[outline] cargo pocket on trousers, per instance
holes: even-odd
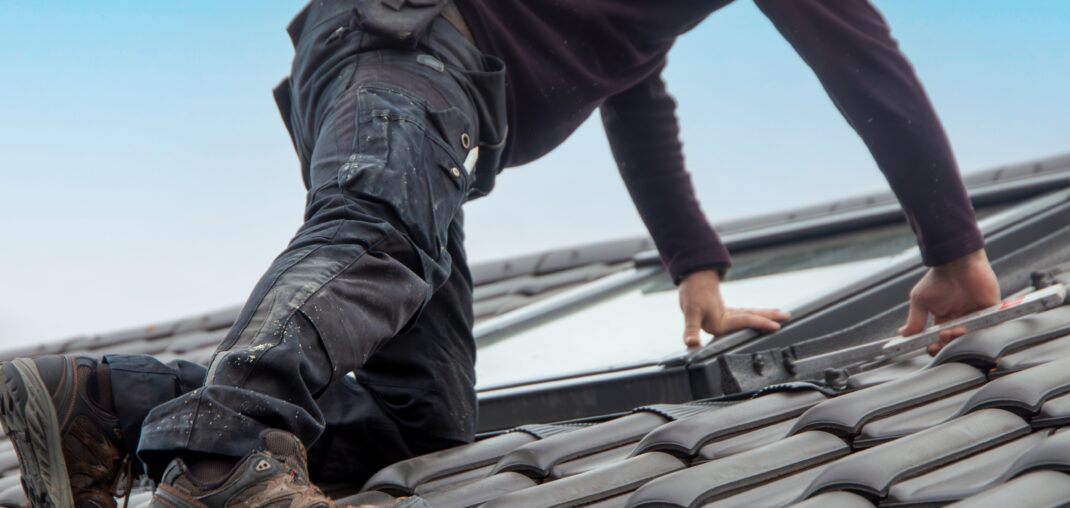
[[[403,91],[377,86],[364,86],[358,92],[358,115],[353,150],[339,171],[339,185],[344,192],[362,202],[372,205],[362,212],[375,214],[384,205],[391,217],[380,217],[391,222],[401,221],[400,226],[413,242],[433,259],[441,259],[444,254],[449,225],[463,200],[467,174],[455,163],[449,149],[437,137],[436,128],[428,129],[429,119],[443,113],[429,111],[424,100]]]

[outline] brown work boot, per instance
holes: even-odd
[[[307,467],[306,450],[296,436],[285,431],[269,429],[261,433],[262,448],[247,455],[228,472],[220,474],[218,478],[207,479],[193,475],[183,460],[178,458],[172,461],[165,471],[149,508],[335,508],[337,504],[310,482]]]
[[[98,375],[98,363],[93,358],[51,355],[33,359],[20,358],[0,364],[0,420],[18,455],[22,482],[30,506],[34,508],[110,508],[115,506],[115,482],[128,455],[114,410],[108,375]]]

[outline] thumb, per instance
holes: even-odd
[[[687,347],[695,347],[701,344],[700,334],[703,315],[700,307],[692,306],[684,309],[685,327],[683,337],[684,342]]]
[[[929,312],[920,302],[912,298],[910,304],[907,320],[904,326],[899,329],[900,335],[905,337],[919,333],[925,329],[928,319]]]

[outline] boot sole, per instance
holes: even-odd
[[[33,361],[20,358],[0,365],[0,421],[6,434],[12,442],[19,460],[22,484],[32,508],[68,508],[74,506],[72,491],[63,453],[58,419],[49,393]]]

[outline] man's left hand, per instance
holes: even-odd
[[[719,289],[720,279],[718,272],[710,270],[691,273],[682,280],[679,287],[680,304],[685,320],[684,342],[687,347],[695,347],[701,345],[700,332],[702,329],[716,337],[747,328],[770,332],[780,330],[780,323],[791,318],[788,313],[775,309],[747,309],[725,308]]]
[[[911,291],[909,313],[906,324],[899,329],[901,336],[910,336],[925,331],[930,314],[937,325],[998,304],[1000,300],[999,282],[990,265],[985,251],[981,249],[949,263],[931,268]],[[966,333],[966,327],[954,327],[940,333],[938,342],[928,345],[928,352],[934,355],[949,342]]]

